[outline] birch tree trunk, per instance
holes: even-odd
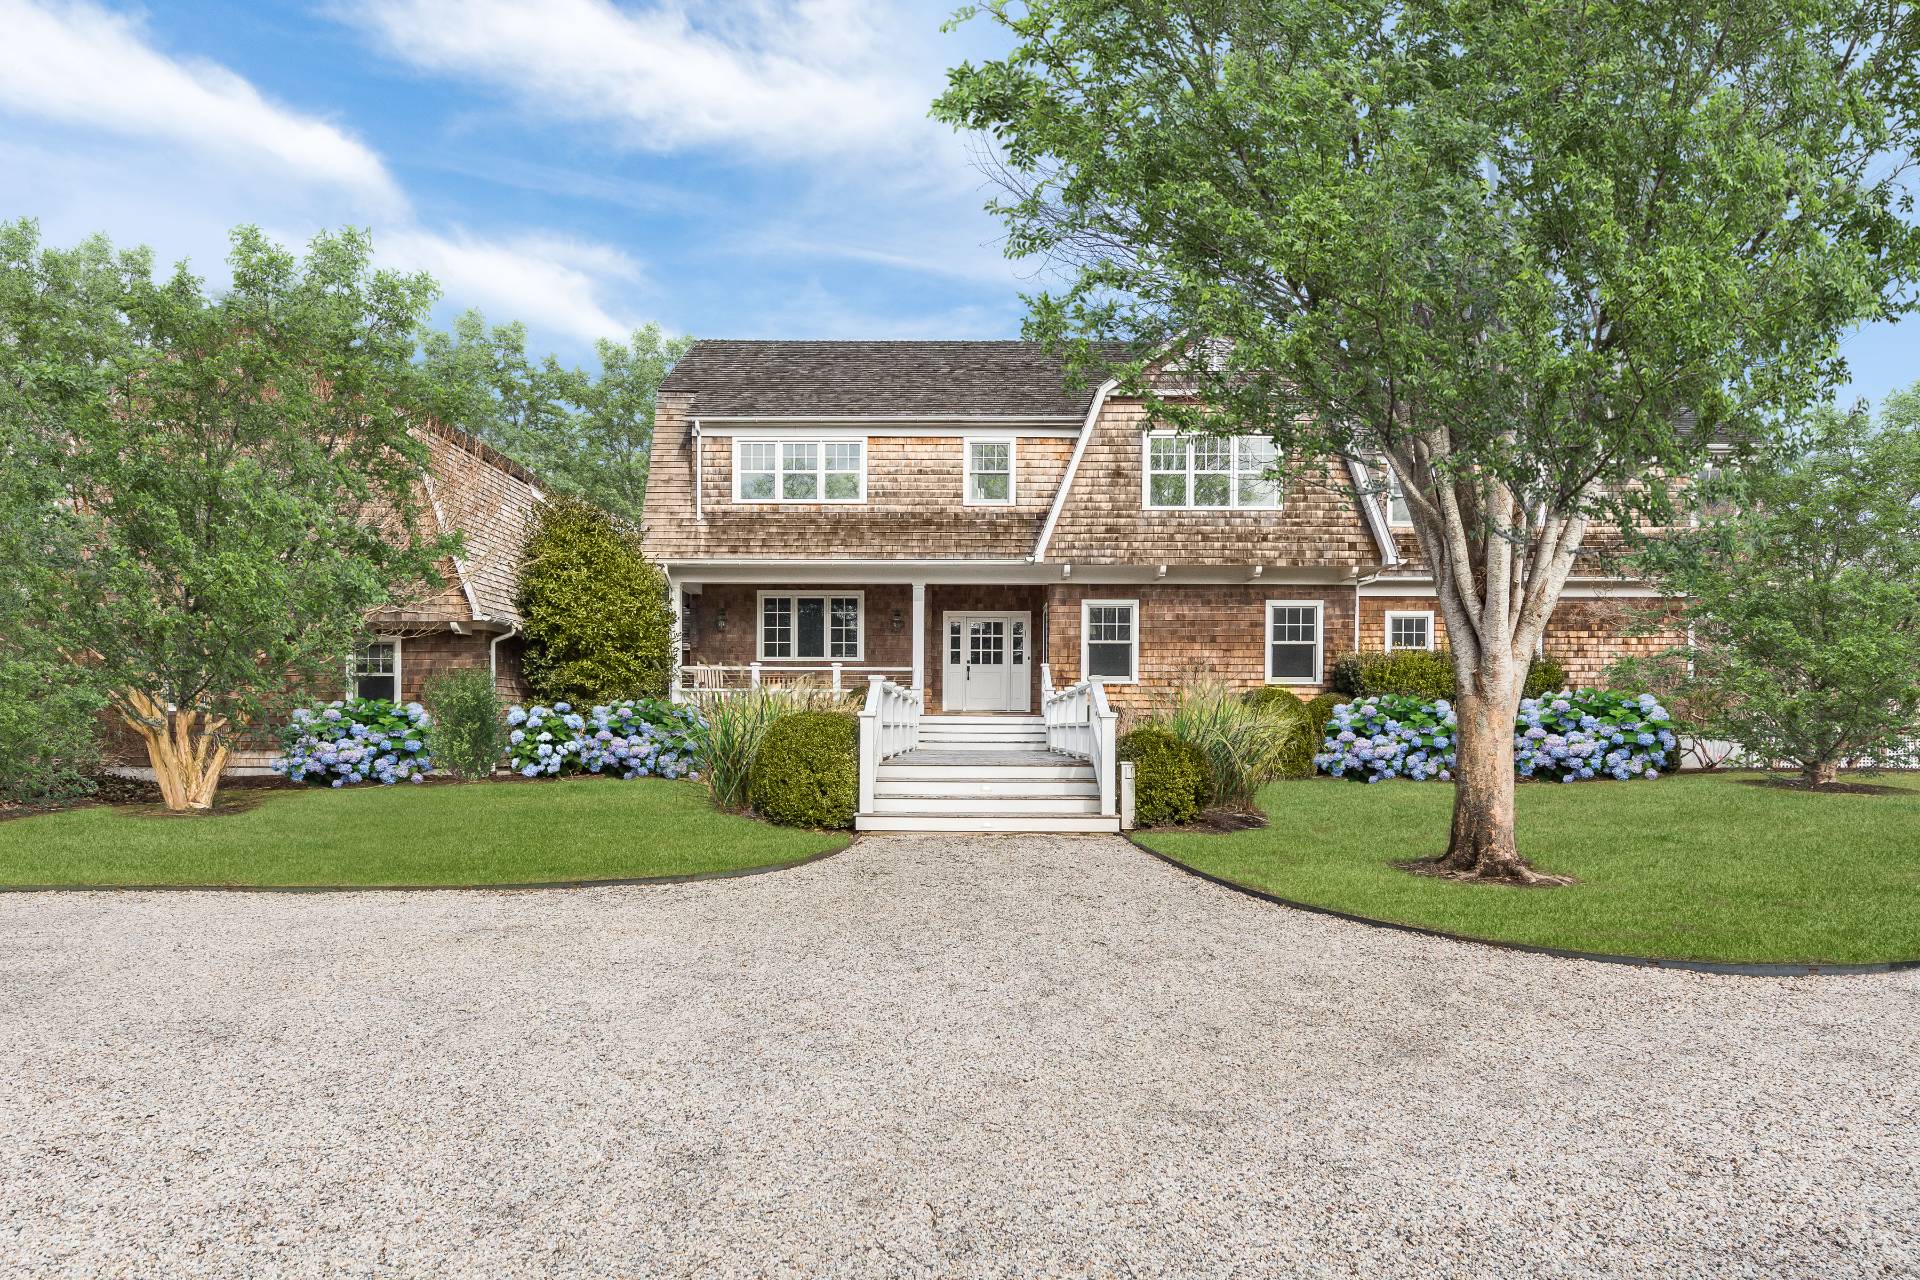
[[[164,705],[141,690],[124,691],[115,703],[126,723],[143,738],[165,806],[174,813],[202,812],[210,810],[230,748],[226,735],[226,720],[195,710],[182,711]]]

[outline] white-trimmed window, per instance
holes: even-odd
[[[866,443],[864,439],[827,438],[811,439],[734,437],[734,500],[741,502],[863,502],[866,495]]]
[[[358,645],[349,661],[348,680],[351,697],[379,699],[397,702],[400,689],[401,667],[401,640],[397,637],[378,637]]]
[[[1139,608],[1137,600],[1087,600],[1082,603],[1081,652],[1082,677],[1102,679],[1105,683],[1137,683],[1139,676]]]
[[[1281,504],[1280,483],[1273,473],[1278,457],[1274,442],[1264,437],[1211,437],[1158,433],[1144,437],[1145,478],[1144,505],[1150,509],[1225,510],[1236,509],[1277,509]]]
[[[1434,649],[1435,615],[1430,611],[1389,611],[1385,613],[1384,632],[1384,647],[1389,652],[1402,649],[1429,650]]]
[[[1015,499],[1014,474],[1015,442],[1011,437],[1001,438],[968,438],[963,442],[966,451],[965,474],[965,502],[969,505],[1011,505]]]
[[[1410,527],[1412,523],[1409,507],[1401,481],[1391,464],[1383,461],[1382,465],[1385,481],[1385,490],[1382,496],[1382,504],[1388,524],[1397,527]]]
[[[1267,603],[1267,654],[1266,673],[1269,684],[1317,684],[1321,682],[1322,662],[1322,603],[1318,601],[1272,600]]]
[[[763,592],[759,594],[759,636],[758,655],[761,660],[859,661],[863,655],[864,597],[860,592],[808,593]]]

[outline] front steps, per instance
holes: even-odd
[[[918,748],[880,763],[875,776],[873,810],[856,815],[856,830],[883,832],[974,832],[1110,833],[1119,831],[1119,818],[1101,816],[1097,781],[1089,762],[1047,751],[1044,722],[1037,716],[929,716],[922,719]]]

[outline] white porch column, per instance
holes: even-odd
[[[912,676],[912,688],[918,693],[923,693],[926,688],[925,657],[925,605],[926,583],[920,579],[911,582]]]

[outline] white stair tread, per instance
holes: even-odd
[[[978,797],[956,796],[923,797],[917,796],[876,796],[873,812],[895,814],[984,814],[998,816],[1050,814],[1067,816],[1099,813],[1098,797],[1017,797],[995,796]]]
[[[932,766],[978,767],[983,765],[1006,766],[1049,766],[1070,765],[1091,769],[1086,760],[1038,748],[1012,747],[984,750],[977,748],[954,748],[948,745],[937,747],[919,747],[888,758],[878,766],[883,771],[893,767]]]
[[[1083,816],[954,814],[950,813],[862,813],[855,817],[855,830],[862,831],[985,833],[1117,833],[1120,829],[1118,816],[1087,815]]]
[[[882,774],[875,778],[875,795],[931,797],[948,796],[991,797],[1077,797],[1098,795],[1097,782],[1089,777],[1046,777],[1035,779],[1015,777],[981,779],[956,776],[912,777],[901,778]]]

